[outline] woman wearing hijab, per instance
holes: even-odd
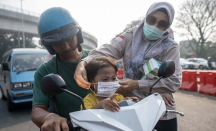
[[[119,84],[121,84],[121,90],[127,91],[126,97],[134,90],[139,90],[137,91],[147,93],[150,87],[156,80],[147,79],[141,80],[143,73],[141,69],[146,62],[152,58],[160,62],[163,62],[167,60],[173,60],[175,63],[175,71],[173,75],[168,78],[163,79],[156,84],[153,89],[153,92],[157,92],[161,94],[161,95],[166,94],[174,99],[172,93],[175,93],[179,88],[181,84],[182,76],[182,69],[179,61],[180,55],[178,48],[178,44],[174,40],[173,36],[169,33],[171,29],[169,29],[173,22],[174,16],[174,9],[172,5],[163,1],[158,3],[154,3],[149,9],[146,16],[139,26],[132,29],[124,33],[118,37],[110,44],[105,44],[98,49],[90,52],[88,56],[80,62],[76,69],[75,75],[82,75],[85,80],[87,80],[86,76],[85,65],[92,59],[96,57],[107,56],[117,60],[123,58],[125,74],[124,78],[128,78],[120,81]],[[176,114],[168,114],[167,116],[160,119],[155,128],[158,131],[177,131],[177,123]],[[175,110],[176,108],[175,104],[166,107],[169,110]]]

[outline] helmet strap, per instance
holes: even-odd
[[[77,46],[78,47],[78,51],[81,52],[82,50],[82,48],[79,42]]]
[[[56,73],[59,74],[58,65],[58,60],[61,61],[60,57],[58,53],[56,53]]]

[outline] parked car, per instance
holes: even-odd
[[[182,58],[180,58],[180,62],[183,69],[199,69],[199,64],[192,62],[186,60]]]
[[[2,94],[2,98],[3,100],[7,99],[8,110],[11,111],[15,109],[14,107],[16,103],[21,103],[28,102],[32,101],[33,91],[32,86],[33,88],[34,79],[34,75],[38,67],[42,64],[49,54],[46,50],[40,49],[36,49],[24,48],[22,49],[13,49],[6,52],[3,56],[3,60],[1,65],[0,80],[0,89]]]
[[[194,62],[199,64],[199,69],[203,70],[204,69],[208,69],[208,61],[206,59],[200,58],[187,58],[189,59],[185,59],[191,62]]]

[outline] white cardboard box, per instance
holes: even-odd
[[[141,79],[142,80],[146,78],[155,79],[153,78],[157,77],[157,75],[160,65],[161,65],[160,62],[157,61],[153,58],[150,59],[150,60],[146,62],[143,66],[144,74]]]

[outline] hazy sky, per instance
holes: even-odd
[[[148,9],[154,2],[157,2],[161,0],[23,0],[23,9],[39,13],[41,13],[45,10],[51,7],[63,7],[69,10],[71,14],[78,22],[82,28],[97,37],[99,46],[105,43],[109,43],[112,38],[117,34],[123,30],[127,24],[128,24],[132,21],[137,19],[145,15]],[[2,4],[16,7],[21,8],[20,0],[0,0],[0,4]],[[175,17],[178,15],[179,5],[186,0],[163,0],[170,3],[174,6],[176,13]],[[175,35],[175,39],[178,43],[181,39],[176,32]],[[176,20],[171,27],[172,27],[174,31],[178,31],[175,27]]]

